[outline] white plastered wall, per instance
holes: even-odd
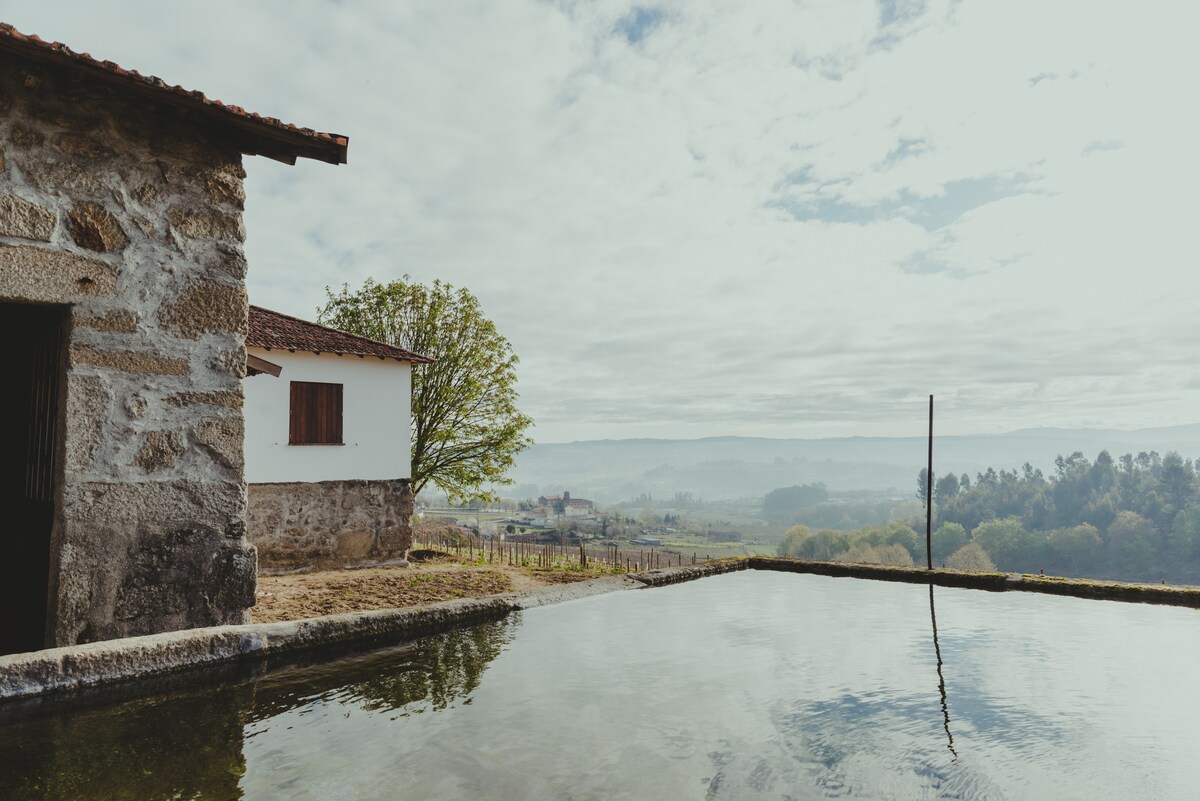
[[[247,483],[302,482],[345,480],[375,480],[411,478],[411,364],[394,360],[350,355],[320,354],[247,348],[247,352],[283,367],[280,377],[266,375],[248,376],[244,381],[245,403],[245,474]],[[343,384],[343,445],[289,445],[290,384],[293,380]]]

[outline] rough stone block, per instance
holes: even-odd
[[[145,205],[153,202],[158,196],[159,189],[154,184],[148,183],[143,183],[133,190],[132,194],[139,202]]]
[[[110,351],[87,346],[72,344],[70,351],[70,362],[72,366],[88,364],[131,373],[184,376],[189,373],[189,364],[186,358],[164,356],[152,353],[142,353],[122,350]]]
[[[244,420],[241,415],[221,419],[200,421],[194,425],[194,436],[197,443],[210,454],[215,461],[224,466],[241,472],[244,464]]]
[[[176,300],[163,308],[159,318],[163,326],[186,338],[194,339],[207,332],[229,332],[244,333],[248,327],[248,301],[244,287],[240,285],[233,286],[213,281],[196,281],[189,284]]]
[[[40,146],[45,140],[44,135],[40,132],[27,126],[19,124],[14,124],[10,130],[8,141],[12,145],[19,148],[30,148]]]
[[[240,213],[225,213],[212,208],[187,208],[178,206],[170,209],[168,215],[171,225],[183,236],[194,239],[222,239],[242,242],[245,238],[245,231]]]
[[[123,407],[129,419],[134,420],[141,419],[145,414],[148,404],[147,400],[140,392],[124,397]]]
[[[219,205],[228,204],[240,210],[244,209],[245,195],[243,182],[246,176],[245,171],[240,162],[222,164],[211,168],[199,171],[196,177],[204,188],[210,200]]]
[[[239,621],[245,609],[253,604],[256,564],[253,548],[243,543],[232,542],[211,526],[195,521],[170,523],[162,528],[143,526],[137,541],[129,552],[123,578],[117,591],[113,610],[114,626],[121,637],[156,631],[156,618],[177,617],[188,627],[215,625]]]
[[[111,396],[102,381],[95,376],[67,375],[66,410],[66,419],[68,423],[65,434],[66,469],[68,474],[77,474],[90,469],[107,420]]]
[[[242,484],[234,481],[201,481],[182,479],[169,481],[139,481],[135,483],[73,482],[64,487],[63,496],[64,516],[70,519],[80,518],[97,525],[125,525],[139,521],[203,520],[223,530],[231,517],[241,516],[244,502]]]
[[[77,303],[92,297],[112,294],[116,288],[117,271],[114,267],[96,260],[33,246],[20,245],[16,246],[0,246],[0,299],[55,303]]]
[[[165,469],[174,465],[180,455],[186,451],[186,446],[181,436],[177,432],[151,431],[144,436],[142,445],[136,457],[136,464],[148,473]]]
[[[112,213],[99,204],[91,202],[75,204],[68,214],[69,230],[76,244],[87,249],[99,252],[119,252],[127,246],[128,238]]]
[[[246,378],[246,353],[244,347],[231,347],[216,354],[208,360],[207,365],[210,369],[234,379],[240,380]]]
[[[113,152],[111,148],[101,144],[93,139],[75,134],[62,134],[55,141],[56,145],[62,152],[80,159],[90,161],[111,156]]]
[[[68,483],[63,489],[63,540],[54,641],[64,644],[241,620],[253,593],[245,590],[254,580],[254,550],[243,540],[226,537],[229,520],[242,516],[244,498],[240,482],[214,483],[182,480],[132,483]],[[237,608],[222,605],[231,598],[244,605]]]
[[[82,313],[77,314],[74,320],[76,326],[103,331],[125,333],[134,333],[137,329],[138,316],[134,311],[122,310],[115,310],[103,314],[95,315],[89,315]]]
[[[101,174],[72,162],[45,161],[24,156],[18,161],[28,182],[33,186],[46,193],[75,197],[86,196],[97,196],[103,194],[105,189]]]
[[[248,622],[245,618],[246,610],[255,605],[255,595],[257,571],[257,549],[242,541],[234,543],[229,542],[219,551],[213,567],[214,578],[211,583],[217,588],[212,598],[212,615],[228,623]]]
[[[239,409],[243,407],[243,393],[232,391],[214,391],[212,392],[182,392],[169,395],[164,399],[167,404],[178,407],[186,407],[198,405],[208,405]]]
[[[44,207],[12,195],[0,197],[0,236],[6,236],[46,242],[50,241],[56,224],[56,216],[54,212]],[[4,166],[0,162],[0,169]]]
[[[405,552],[412,546],[412,532],[409,525],[394,525],[379,529],[378,548],[383,554],[389,555]]]
[[[335,552],[339,557],[347,559],[364,558],[370,554],[374,541],[374,535],[371,531],[363,530],[340,531],[336,538]]]
[[[224,275],[239,280],[245,279],[247,270],[247,264],[245,256],[240,248],[223,245],[217,245],[206,263],[206,267],[216,275]]]

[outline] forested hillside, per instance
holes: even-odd
[[[958,523],[983,547],[1001,570],[1044,569],[1047,573],[1195,583],[1200,580],[1200,501],[1195,463],[1171,451],[1161,458],[1157,452],[1126,454],[1115,460],[1103,450],[1092,463],[1079,452],[1055,460],[1055,472],[1048,477],[1027,465],[1023,471],[985,471],[973,482],[947,475],[934,482],[935,510],[939,521]]]
[[[1027,464],[1022,470],[988,470],[971,479],[968,475],[945,474],[934,481],[935,532],[933,542],[935,563],[986,569],[990,564],[1001,570],[1146,581],[1200,584],[1200,487],[1194,462],[1170,451],[1164,457],[1153,451],[1113,457],[1102,450],[1093,462],[1079,452],[1057,457],[1053,474],[1048,476]],[[811,558],[845,558],[856,547],[859,555],[882,557],[886,546],[901,545],[917,564],[925,560],[921,520],[868,527],[851,532],[813,532],[801,526],[790,531],[779,552]],[[925,470],[918,477],[918,496],[924,498]],[[897,562],[895,549],[889,550],[886,561]]]

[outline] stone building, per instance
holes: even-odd
[[[411,373],[413,365],[431,361],[407,350],[251,305],[247,345],[248,370],[255,375],[245,382],[247,513],[247,537],[257,547],[260,570],[291,569],[307,566],[337,566],[404,559],[411,544]]]
[[[260,154],[292,164],[299,157],[344,164],[348,140],[258,116],[0,25],[0,325],[4,382],[0,411],[0,610],[0,654],[197,626],[243,622],[254,599],[256,556],[244,533],[243,388],[248,307],[245,290],[242,154]]]

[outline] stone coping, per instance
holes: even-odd
[[[1117,582],[1104,580],[1067,578],[1034,574],[959,571],[943,568],[904,567],[800,560],[771,557],[746,557],[747,567],[753,569],[816,574],[839,577],[852,577],[997,591],[1023,591],[1094,599],[1182,606],[1200,609],[1200,587]]]
[[[420,607],[350,613],[287,622],[218,626],[112,640],[0,657],[0,700],[73,691],[191,669],[316,650],[352,643],[392,643],[450,629],[503,618],[515,608],[511,600],[499,597],[447,601]]]
[[[0,702],[64,694],[170,676],[181,672],[281,660],[297,660],[321,652],[355,650],[391,645],[455,628],[501,619],[512,612],[622,590],[664,586],[720,574],[751,569],[873,579],[998,591],[1028,591],[1087,598],[1200,607],[1200,587],[1177,587],[1003,573],[989,573],[798,560],[767,557],[737,557],[690,566],[652,570],[475,599],[451,600],[418,607],[348,613],[288,622],[222,626],[127,638],[0,657]]]

